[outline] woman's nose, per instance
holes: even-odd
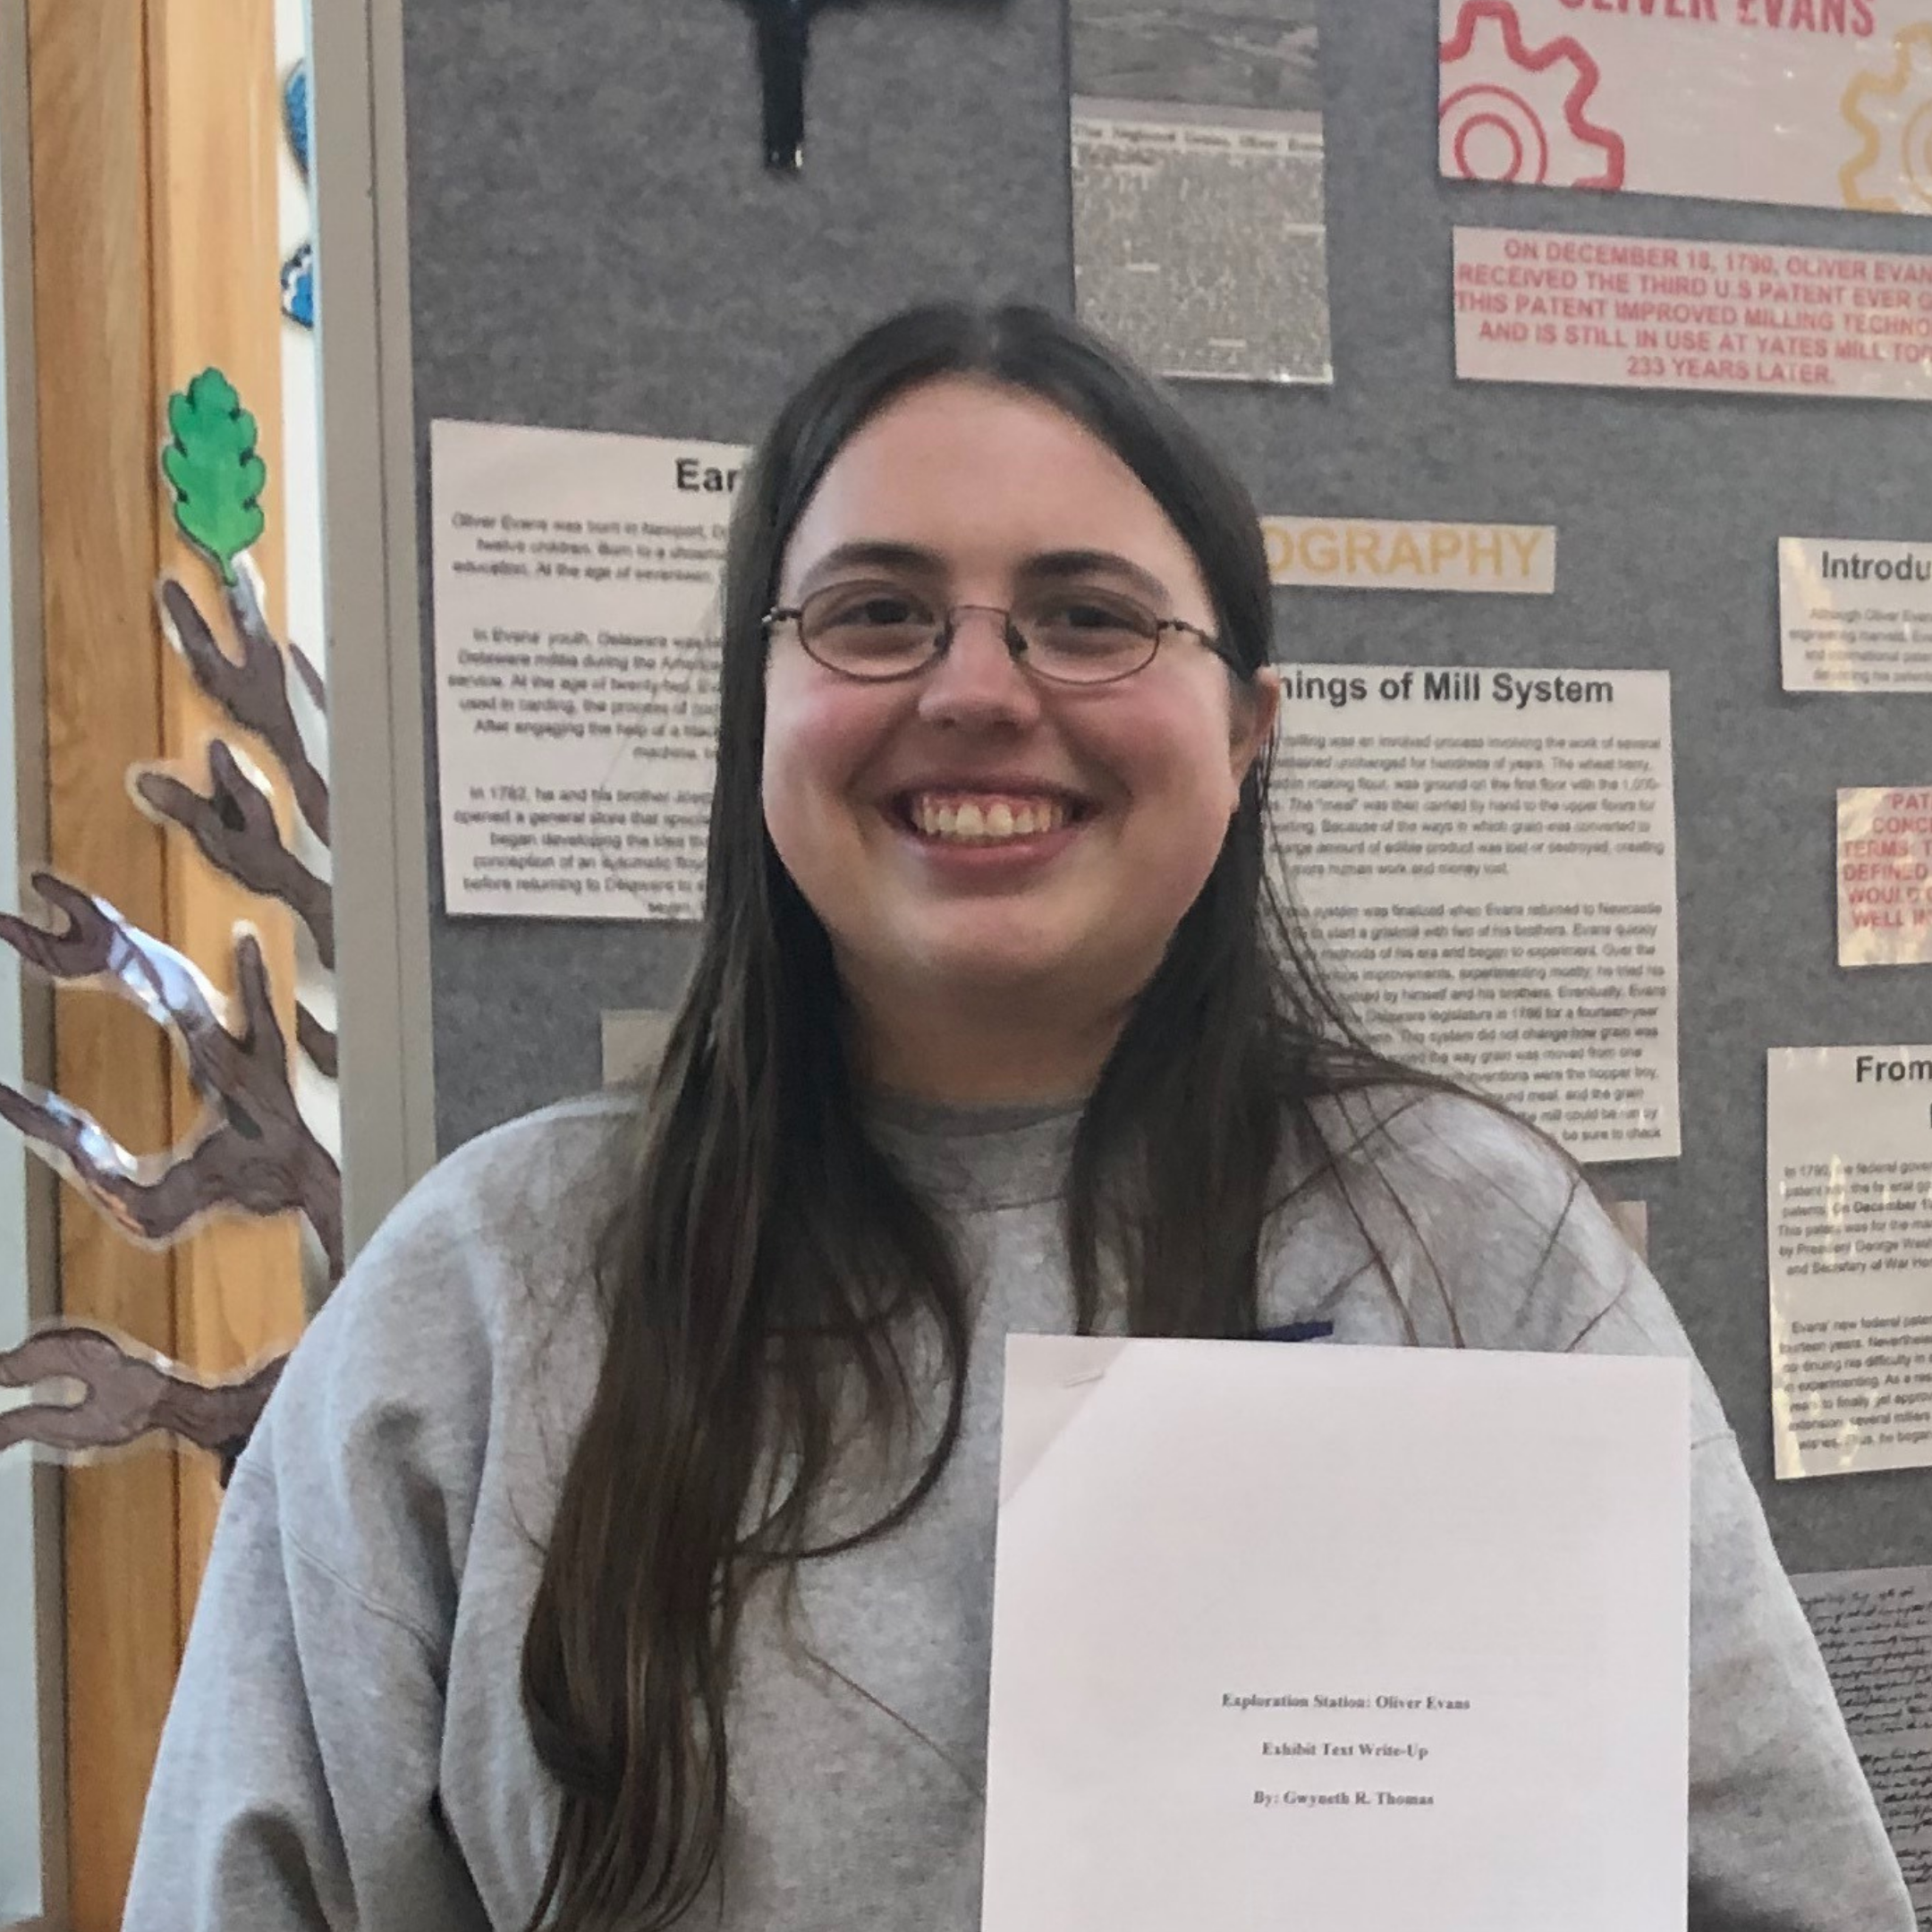
[[[950,642],[923,679],[919,697],[919,715],[929,723],[956,726],[1023,726],[1039,715],[1038,690],[1014,656],[1008,643],[1009,618],[996,610],[965,606],[956,612]]]

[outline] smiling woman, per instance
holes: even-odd
[[[829,936],[862,1078],[879,1088],[958,1104],[1064,1099],[1089,1091],[1177,924],[1207,880],[1275,717],[1274,673],[1235,675],[1217,654],[1216,606],[1185,541],[1123,458],[1092,431],[1039,396],[964,375],[922,384],[884,408],[834,458],[792,530],[779,578],[782,598],[806,600],[767,661],[762,793],[771,843]]]
[[[1073,1331],[1687,1355],[1671,1309],[1568,1161],[1525,1127],[1378,1055],[1327,996],[1269,882],[1264,819],[1276,692],[1267,561],[1253,505],[1166,397],[1097,340],[1039,310],[933,307],[884,322],[801,386],[740,483],[726,570],[717,764],[699,956],[656,1076],[635,1096],[568,1105],[496,1131],[448,1160],[379,1233],[299,1349],[234,1479],[154,1787],[127,1924],[132,1929],[447,1927],[971,1931],[978,1927],[1002,1343],[1008,1333]],[[1696,1375],[1689,1917],[1705,1932],[1907,1932],[1911,1909],[1710,1385]],[[1294,1918],[1292,1861],[1252,1924]]]

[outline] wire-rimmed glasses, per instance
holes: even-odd
[[[950,648],[962,614],[977,611],[998,620],[1008,651],[1026,671],[1052,683],[1089,686],[1114,682],[1140,672],[1154,660],[1165,632],[1186,632],[1223,661],[1233,662],[1216,637],[1196,624],[1157,614],[1131,597],[1109,589],[1058,587],[1042,591],[1009,609],[965,603],[943,608],[904,585],[871,580],[826,585],[794,606],[774,607],[762,620],[767,640],[775,625],[794,623],[801,647],[816,662],[837,674],[862,682],[888,682],[919,675]]]

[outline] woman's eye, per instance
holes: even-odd
[[[1139,632],[1148,629],[1150,621],[1136,610],[1112,600],[1105,600],[1088,596],[1070,596],[1042,605],[1036,620],[1051,631],[1065,633],[1106,633]]]
[[[894,628],[929,622],[929,614],[917,600],[900,593],[878,591],[869,592],[835,605],[824,616],[825,623],[843,628]]]
[[[1123,622],[1120,611],[1106,606],[1089,602],[1085,603],[1070,603],[1063,606],[1055,620],[1077,629],[1094,629],[1117,627]]]

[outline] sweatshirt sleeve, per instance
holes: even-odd
[[[157,1762],[123,1932],[291,1932],[355,1928],[360,1932],[468,1932],[488,1923],[435,1806],[442,1724],[442,1682],[430,1639],[358,1591],[292,1538],[281,1519],[273,1470],[252,1460],[239,1468],[223,1509],[197,1615]]]
[[[1665,1295],[1572,1165],[1522,1125],[1467,1099],[1397,1097],[1342,1119],[1365,1153],[1374,1183],[1360,1189],[1365,1220],[1391,1266],[1412,1339],[1429,1344],[1690,1359],[1692,1378],[1688,1932],[1914,1932],[1914,1912],[1812,1636],[1783,1568],[1722,1406]],[[1345,1227],[1328,1235],[1329,1250],[1346,1258],[1342,1278],[1374,1273]],[[1338,1332],[1350,1340],[1347,1311],[1364,1298],[1337,1297]]]
[[[585,1103],[514,1123],[471,1142],[428,1175],[384,1223],[298,1343],[230,1484],[162,1740],[136,1858],[124,1932],[467,1932],[489,1921],[439,1798],[449,1769],[445,1699],[462,1589],[486,1465],[508,1412],[546,1414],[529,1357],[530,1324],[553,1339],[580,1262],[574,1220],[529,1203],[586,1199],[616,1147],[617,1110]]]

